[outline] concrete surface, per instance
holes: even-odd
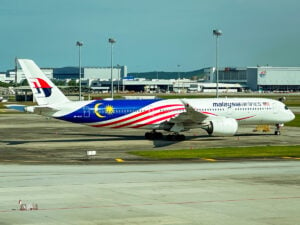
[[[281,136],[273,135],[274,126],[270,133],[257,132],[253,132],[254,126],[240,127],[237,136],[229,137],[208,137],[205,131],[198,129],[184,133],[187,137],[187,141],[178,142],[163,140],[151,141],[144,138],[145,130],[129,129],[112,129],[94,128],[52,119],[48,119],[44,117],[32,114],[0,114],[0,162],[13,163],[72,163],[86,163],[86,151],[91,150],[97,150],[97,155],[91,163],[114,162],[115,158],[121,158],[127,161],[133,161],[140,160],[140,157],[125,153],[132,150],[171,149],[187,149],[232,146],[248,146],[281,145],[300,145],[300,128],[284,127]]]
[[[199,225],[204,224],[241,225],[294,225],[299,224],[300,218],[300,172],[299,161],[279,161],[275,162],[245,162],[166,164],[130,165],[126,164],[94,166],[62,165],[34,165],[0,165],[0,225],[69,224],[75,225],[126,224],[141,224],[145,225],[164,224]],[[26,204],[33,203],[38,204],[39,211],[19,211],[18,200]]]

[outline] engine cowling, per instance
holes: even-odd
[[[216,118],[218,119],[211,120],[208,128],[207,131],[209,135],[218,136],[232,136],[236,133],[238,128],[238,124],[236,120],[232,118]]]

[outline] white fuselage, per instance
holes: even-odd
[[[102,112],[105,116],[93,121],[90,119],[94,116],[95,110],[95,106],[90,105],[99,105],[92,101],[71,102],[58,106],[54,106],[59,110],[52,116],[66,120],[64,116],[70,114],[69,122],[82,123],[91,126],[99,127],[116,128],[122,127],[133,128],[159,129],[161,124],[177,117],[181,114],[186,112],[186,106],[192,107],[195,111],[199,112],[199,116],[204,117],[203,121],[204,123],[208,121],[220,118],[231,118],[236,120],[240,124],[258,125],[259,124],[281,124],[293,120],[295,116],[283,103],[272,99],[256,98],[205,98],[201,99],[169,99],[156,101],[141,108],[137,109],[128,106],[125,99],[124,103],[118,106],[114,106],[114,100],[108,102],[114,109],[114,113],[106,116],[104,110]],[[201,127],[201,123],[189,124],[189,128],[196,127]],[[116,118],[115,113],[120,113]]]
[[[289,122],[295,118],[294,114],[282,103],[278,101],[270,99],[260,98],[213,98],[211,99],[185,99],[196,111],[204,113],[208,115],[215,116],[221,116],[236,119],[239,124],[275,124]]]

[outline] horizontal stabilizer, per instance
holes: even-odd
[[[27,111],[24,109],[28,106],[24,105],[5,105],[5,107],[8,107],[6,108],[16,110],[22,112],[23,112]]]

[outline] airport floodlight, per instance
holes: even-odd
[[[81,101],[81,97],[82,93],[81,88],[82,90],[81,85],[81,48],[83,45],[83,43],[79,41],[77,41],[76,43],[76,47],[77,45],[79,48],[79,101]]]
[[[218,99],[219,95],[219,76],[218,61],[218,37],[222,35],[222,31],[217,29],[214,29],[213,31],[213,35],[216,36],[216,96]]]
[[[116,43],[116,40],[112,38],[109,38],[108,41],[111,45],[111,99],[113,99],[113,90],[114,92],[113,87],[113,44]]]
[[[113,44],[116,43],[116,40],[112,38],[110,38],[108,39],[109,43]]]
[[[217,29],[213,30],[213,35],[217,36],[221,36],[222,35],[222,31]]]
[[[76,46],[81,46],[79,47],[83,46],[83,43],[79,41],[77,41],[76,44]]]

